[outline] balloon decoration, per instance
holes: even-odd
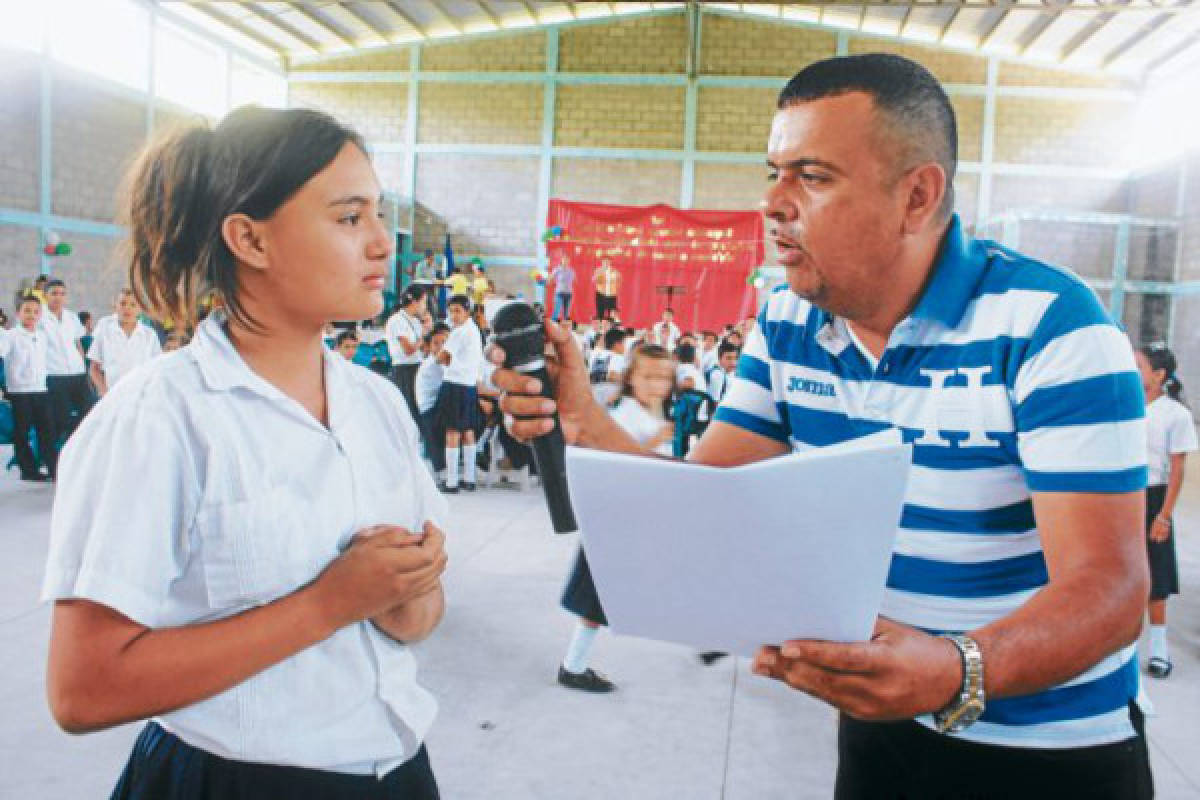
[[[537,286],[544,287],[548,279],[548,274],[543,270],[535,269],[530,271],[529,276]]]
[[[62,241],[60,236],[55,231],[46,231],[44,237],[45,243],[41,252],[48,256],[70,256],[73,250],[70,244]]]
[[[546,230],[541,237],[541,242],[546,243],[556,240],[564,240],[568,238],[564,230],[561,226],[556,225]]]
[[[759,290],[765,288],[767,281],[767,277],[763,272],[761,268],[757,267],[748,274],[746,281],[747,285]]]

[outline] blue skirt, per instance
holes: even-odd
[[[414,757],[380,779],[372,775],[358,775],[295,767],[243,762],[226,759],[189,745],[151,721],[138,737],[128,763],[111,797],[118,800],[438,800],[439,792],[424,745]]]
[[[445,382],[441,386],[436,404],[439,422],[444,430],[463,432],[477,430],[481,425],[482,417],[479,405],[477,387]]]

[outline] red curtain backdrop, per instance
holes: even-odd
[[[595,317],[595,288],[591,276],[605,258],[623,275],[618,300],[618,314],[627,327],[645,328],[659,320],[669,301],[663,287],[681,287],[670,301],[677,325],[684,331],[714,329],[756,313],[756,291],[746,283],[749,273],[764,261],[763,220],[758,212],[681,210],[661,204],[641,207],[550,200],[546,229],[561,227],[562,237],[546,242],[551,270],[566,257],[577,275],[571,309],[572,319],[586,323]],[[552,306],[555,287],[552,281],[547,285],[546,300],[548,309]]]

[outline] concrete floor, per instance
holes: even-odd
[[[622,799],[756,800],[830,797],[835,765],[834,713],[820,703],[749,673],[745,660],[702,667],[691,652],[675,646],[602,634],[594,651],[594,664],[621,685],[618,694],[595,697],[560,689],[553,680],[574,621],[556,605],[577,537],[552,535],[540,493],[496,489],[454,498],[455,520],[449,533],[448,614],[438,633],[419,650],[422,682],[440,698],[441,712],[428,743],[443,794],[449,800],[531,798],[555,800]],[[49,609],[36,604],[44,561],[52,487],[19,483],[11,471],[0,479],[0,699],[0,799],[47,800],[106,797],[125,760],[138,725],[75,738],[59,731],[51,720],[43,696]],[[1170,681],[1146,681],[1158,714],[1148,723],[1159,798],[1200,798],[1200,579],[1200,481],[1192,479],[1179,512],[1181,570],[1185,593],[1171,602],[1171,647],[1176,669]],[[9,449],[0,447],[0,465],[8,462]]]

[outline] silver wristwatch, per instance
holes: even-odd
[[[949,639],[957,648],[961,656],[963,667],[963,682],[958,696],[946,707],[934,714],[934,718],[938,731],[944,733],[957,733],[964,730],[979,719],[986,708],[984,686],[983,659],[978,643],[969,636],[956,634],[943,634],[943,638]]]

